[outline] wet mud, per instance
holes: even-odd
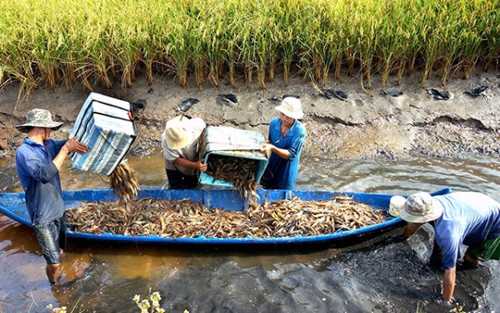
[[[493,262],[474,270],[460,267],[457,272],[456,303],[450,307],[437,302],[441,287],[442,271],[422,260],[408,242],[389,243],[382,238],[348,248],[305,253],[294,252],[265,254],[252,251],[213,253],[153,247],[113,245],[71,241],[64,258],[63,284],[51,288],[45,278],[45,264],[31,230],[0,215],[0,260],[5,270],[0,273],[0,311],[42,311],[50,303],[90,311],[138,311],[132,299],[136,293],[146,297],[153,288],[162,294],[161,306],[169,312],[276,312],[416,312],[420,307],[425,312],[448,312],[460,305],[465,312],[498,311],[499,265]],[[189,98],[200,99],[188,111],[189,115],[203,118],[210,125],[224,125],[267,133],[269,121],[277,115],[270,97],[287,93],[300,95],[305,115],[303,121],[308,132],[297,184],[298,189],[335,190],[405,194],[421,190],[436,190],[446,187],[484,192],[500,200],[499,175],[500,131],[500,78],[491,73],[478,73],[466,81],[452,79],[444,88],[431,76],[427,86],[451,91],[453,100],[435,100],[412,78],[407,78],[400,87],[390,82],[386,87],[375,84],[367,93],[360,91],[358,79],[328,80],[326,88],[347,91],[347,101],[326,98],[318,94],[310,84],[295,77],[287,86],[278,81],[268,84],[268,90],[243,85],[237,91],[229,86],[183,89],[175,82],[158,80],[151,86],[139,77],[132,88],[124,90],[117,86],[110,89],[96,88],[96,92],[133,102],[144,98],[147,102],[146,108],[134,111],[138,136],[128,156],[142,186],[163,187],[166,178],[161,157],[160,137],[167,120],[177,114],[173,108]],[[17,86],[10,85],[0,90],[0,137],[8,147],[0,151],[0,191],[5,192],[21,191],[14,165],[14,153],[24,136],[13,127],[24,121],[26,112],[36,107],[49,109],[57,120],[66,122],[60,131],[51,133],[53,138],[63,138],[67,135],[89,91],[76,88],[70,92],[62,88],[33,90],[28,98],[16,107]],[[68,162],[61,175],[63,189],[108,188],[109,178],[90,173],[78,173],[70,169]],[[235,93],[239,100],[237,106],[221,106],[216,100],[218,93]],[[483,95],[473,99],[462,91],[484,84],[490,86]],[[382,90],[402,89],[404,93],[396,98],[380,95]]]
[[[454,304],[448,306],[438,302],[443,272],[440,267],[429,263],[430,239],[432,234],[422,233],[412,241],[401,242],[392,240],[403,229],[396,229],[389,233],[352,246],[304,251],[289,249],[255,250],[249,247],[236,251],[164,246],[132,245],[71,240],[64,255],[62,285],[50,288],[44,273],[45,264],[32,230],[0,215],[0,263],[4,265],[0,278],[1,309],[5,312],[41,312],[49,303],[87,312],[138,312],[132,298],[137,294],[144,298],[152,291],[159,291],[162,297],[161,304],[168,312],[182,312],[186,309],[193,312],[416,312],[420,308],[425,312],[448,312],[461,306],[463,312],[485,312],[498,311],[499,262],[491,261],[474,270],[458,265]],[[495,179],[499,175],[500,161],[492,157],[449,159],[420,158],[401,161],[382,159],[342,161],[305,156],[297,184],[298,189],[327,189],[405,194],[418,190],[434,191],[446,187],[456,190],[472,190],[486,193],[500,199],[500,186]],[[157,152],[147,156],[129,158],[130,164],[138,169],[138,179],[158,187],[165,181],[164,173],[157,171],[162,162],[161,154]],[[88,188],[107,188],[107,184],[97,175],[65,169],[62,183],[65,189]]]
[[[355,78],[344,76],[339,80],[329,79],[326,85],[348,93],[348,100],[329,99],[319,94],[311,84],[298,78],[293,78],[287,86],[278,80],[269,84],[266,90],[253,86],[234,89],[230,86],[197,88],[182,88],[174,82],[158,78],[149,86],[143,77],[138,78],[132,88],[124,89],[118,85],[110,89],[97,87],[94,91],[131,102],[145,100],[145,107],[134,111],[137,138],[129,153],[136,155],[148,155],[155,149],[161,148],[160,137],[167,120],[179,113],[174,109],[187,99],[192,98],[200,100],[187,111],[188,115],[202,118],[210,125],[223,125],[267,133],[270,120],[278,116],[274,108],[280,102],[269,100],[287,93],[300,96],[305,114],[303,121],[308,133],[304,148],[306,154],[336,159],[367,158],[377,156],[396,158],[417,154],[435,157],[453,157],[466,154],[498,155],[500,151],[500,111],[500,78],[492,73],[478,72],[467,80],[450,79],[447,86],[438,88],[449,91],[453,96],[450,100],[436,100],[424,88],[420,87],[419,75],[408,77],[398,86],[390,82],[384,86],[375,81],[372,89],[363,92]],[[24,121],[26,113],[32,108],[39,107],[51,110],[55,119],[66,122],[61,133],[67,135],[89,91],[77,88],[69,92],[61,87],[54,90],[46,88],[32,90],[28,98],[21,103],[17,103],[18,87],[14,83],[0,90],[0,138],[8,147],[0,152],[2,163],[9,159],[24,137],[13,126]],[[238,103],[231,106],[220,104],[216,96],[221,93],[232,93],[237,95]],[[476,85],[484,85],[490,87],[477,98],[463,93]],[[399,89],[404,93],[396,97],[384,95],[383,91]],[[434,87],[440,83],[438,77],[430,77],[426,87]]]

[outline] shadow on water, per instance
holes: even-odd
[[[460,304],[465,312],[500,311],[498,296],[500,267],[499,262],[491,262],[474,269],[458,266],[455,294],[457,304],[450,307],[436,302],[441,292],[442,269],[427,263],[429,240],[423,237],[416,242],[395,242],[390,239],[402,231],[401,226],[391,232],[348,247],[312,249],[256,249],[251,246],[236,250],[126,244],[71,240],[64,255],[62,285],[50,287],[45,277],[45,263],[31,229],[0,215],[0,300],[0,312],[46,312],[45,305],[66,306],[76,312],[139,312],[132,298],[138,293],[143,298],[153,291],[159,291],[162,297],[161,303],[167,312],[244,312],[416,312],[419,307],[424,312],[448,312]],[[432,191],[447,187],[457,190],[471,190],[483,192],[500,199],[500,185],[495,183],[500,173],[500,162],[493,158],[455,159],[434,159],[416,158],[395,161],[381,160],[328,160],[305,156],[302,160],[297,189],[331,190],[407,194],[422,190]],[[163,186],[165,178],[161,156],[154,154],[144,158],[129,157],[129,161],[137,171],[141,186]],[[107,188],[107,178],[91,173],[83,173],[67,169],[62,172],[63,189],[94,188]],[[11,192],[20,190],[13,167],[1,168],[0,189]]]

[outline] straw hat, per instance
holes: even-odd
[[[63,122],[53,122],[51,114],[49,111],[42,109],[33,109],[27,113],[26,123],[20,125],[16,125],[16,128],[21,131],[26,132],[28,128],[33,127],[40,127],[47,128],[56,129],[60,128]]]
[[[297,119],[301,119],[303,116],[303,112],[301,108],[301,104],[300,100],[294,97],[287,97],[285,98],[284,98],[279,106],[275,107],[275,109],[287,116],[291,118]]]
[[[166,144],[169,149],[180,149],[184,148],[196,140],[199,135],[201,130],[205,128],[205,124],[203,120],[196,118],[190,119],[180,115],[168,121],[165,128],[163,135]]]
[[[424,223],[435,220],[441,216],[443,212],[442,206],[429,194],[425,192],[421,192],[410,195],[398,211],[401,218],[407,222],[416,223]]]

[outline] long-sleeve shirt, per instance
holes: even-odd
[[[461,247],[462,243],[466,245],[478,244],[488,239],[496,238],[500,236],[500,203],[483,194],[474,192],[457,192],[446,195],[433,197],[443,208],[443,214],[435,222],[436,241],[443,253],[443,265],[445,269],[450,269],[456,266],[457,259],[461,253]]]
[[[61,185],[59,175],[59,171],[52,161],[59,152],[68,139],[56,140],[49,139],[44,141],[44,145],[41,145],[25,137],[23,144],[16,150],[16,166],[18,175],[23,189],[25,193],[26,205],[29,212],[32,224],[35,225],[48,222],[62,217],[64,210]]]
[[[281,120],[279,117],[272,120],[270,124],[268,140],[272,144],[278,148],[289,150],[289,155],[288,159],[283,159],[275,153],[271,153],[266,169],[261,179],[261,183],[265,188],[278,189],[292,189],[295,187],[299,166],[299,162],[302,149],[307,133],[302,123],[296,120],[285,136],[282,136],[281,131]]]

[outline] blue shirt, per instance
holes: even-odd
[[[289,159],[284,159],[280,157],[275,153],[271,153],[271,155],[261,181],[262,185],[266,188],[277,189],[294,189],[298,172],[300,156],[305,139],[307,134],[304,126],[297,119],[284,137],[281,133],[281,127],[282,123],[279,117],[272,120],[270,124],[268,140],[275,146],[282,149],[287,149],[289,152]]]
[[[52,161],[58,153],[67,140],[55,140],[49,139],[44,141],[45,145],[41,145],[25,137],[23,144],[16,150],[16,166],[18,175],[25,194],[26,203],[30,216],[32,224],[37,225],[51,221],[63,217],[64,209],[61,186],[58,169]]]
[[[442,216],[435,220],[435,227],[436,241],[443,253],[443,265],[445,269],[450,269],[456,266],[457,259],[461,253],[461,247],[462,243],[466,245],[478,244],[488,239],[496,238],[500,236],[500,203],[483,194],[474,192],[457,192],[446,195],[433,197],[443,206],[443,212]]]

